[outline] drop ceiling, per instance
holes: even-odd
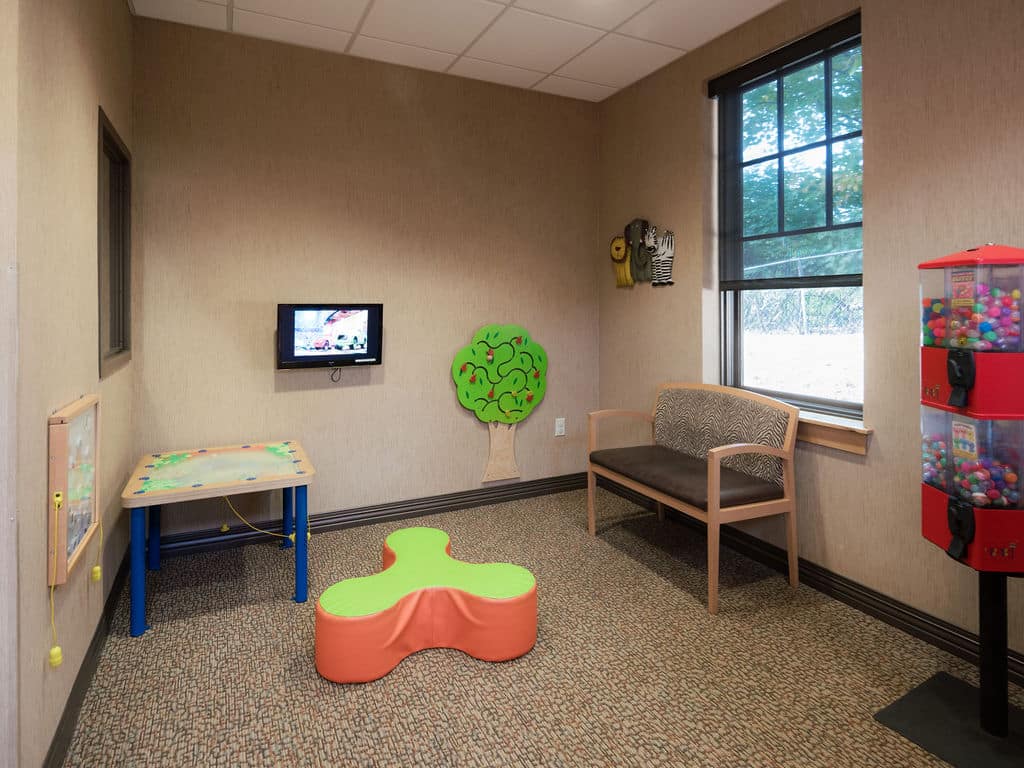
[[[137,15],[241,34],[590,101],[599,101],[777,4],[777,0],[127,0]]]

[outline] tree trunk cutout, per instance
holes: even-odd
[[[488,424],[489,438],[489,455],[482,482],[519,478],[520,474],[515,459],[515,437],[516,425],[492,422]]]

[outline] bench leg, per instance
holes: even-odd
[[[708,579],[708,611],[712,616],[718,612],[718,588],[720,523],[709,521],[707,527],[708,549],[707,561]]]
[[[592,471],[588,471],[587,476],[587,500],[588,522],[588,529],[591,536],[596,535],[596,522],[594,500],[596,489],[596,476]]]
[[[798,587],[798,549],[797,538],[796,515],[795,508],[785,512],[789,578],[789,582],[792,587]]]
[[[655,508],[658,521],[664,521],[665,517],[664,508],[663,503],[655,501]]]

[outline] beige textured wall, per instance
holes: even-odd
[[[1024,35],[1024,14],[1016,0],[991,0],[968,4],[947,0],[863,1],[865,178],[865,422],[875,430],[867,458],[801,444],[797,457],[801,555],[838,573],[951,622],[976,631],[976,577],[919,536],[917,262],[986,241],[1024,245],[1020,200],[1024,194],[1024,160],[1018,127],[1024,99],[1019,43]],[[601,235],[606,240],[630,218],[640,214],[677,231],[676,288],[615,290],[610,265],[600,277],[602,407],[649,407],[659,380],[716,378],[717,318],[713,306],[715,223],[708,180],[715,176],[713,103],[704,96],[706,80],[850,13],[859,5],[847,0],[791,0],[602,103],[602,174]],[[1024,651],[1024,584],[1010,584],[1010,644]],[[781,527],[767,520],[747,528],[781,545]],[[642,170],[643,180],[623,175]]]
[[[20,765],[37,766],[43,761],[126,546],[127,532],[118,505],[119,492],[130,466],[133,365],[98,382],[97,243],[97,154],[98,108],[101,104],[125,141],[131,144],[131,19],[124,0],[22,0],[19,25],[18,164],[19,357],[17,413],[19,423],[17,493],[19,511]],[[89,544],[85,560],[56,591],[56,622],[65,663],[54,671],[47,664],[50,636],[46,575],[47,503],[47,416],[85,393],[98,392],[102,398],[100,500],[105,520],[104,579],[100,585],[89,581],[89,567],[95,560],[99,545],[97,537]]]
[[[17,680],[17,607],[18,603],[17,538],[18,512],[14,499],[17,462],[16,458],[17,330],[17,106],[18,0],[0,0],[0,113],[6,117],[0,123],[0,765],[16,765],[18,737]]]
[[[310,492],[310,514],[479,487],[487,457],[487,429],[457,402],[448,370],[454,354],[486,322],[515,322],[529,328],[551,358],[546,399],[516,431],[517,452],[523,480],[583,470],[586,412],[597,404],[597,287],[593,261],[598,241],[598,109],[592,104],[139,18],[135,28],[136,252],[143,272],[136,359],[145,373],[137,392],[138,448],[147,451],[290,437],[302,441],[319,472]],[[336,385],[325,370],[274,372],[274,344],[277,302],[383,301],[385,330],[383,366],[343,371]],[[202,529],[235,522],[220,501],[171,509],[165,515],[165,530]],[[245,505],[257,518],[266,514],[266,495]],[[555,416],[567,416],[567,437],[552,436]]]

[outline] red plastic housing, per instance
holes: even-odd
[[[975,536],[961,562],[977,570],[1007,573],[1024,573],[1024,551],[1021,546],[1024,541],[1024,510],[1014,509],[980,508],[974,507]],[[922,482],[922,535],[945,551],[952,539],[948,524],[947,512],[949,496],[940,490]]]
[[[921,404],[984,421],[1024,419],[1024,353],[1009,351],[996,352],[976,351],[974,355],[975,381],[968,394],[966,407],[958,408],[947,405],[951,389],[946,368],[948,349],[942,346],[922,346],[921,351]],[[973,507],[975,529],[974,536],[960,561],[976,570],[1005,573],[1024,573],[1024,510],[992,507]],[[920,263],[919,269],[946,269],[952,267],[963,267],[1024,265],[1024,249],[991,244]],[[949,528],[949,503],[951,499],[947,492],[922,482],[922,536],[946,551],[953,538]]]
[[[968,392],[968,400],[966,408],[955,408],[947,405],[951,389],[946,371],[947,349],[940,347],[921,347],[921,404],[979,419],[1009,419],[1024,418],[1024,353],[992,353],[978,352],[974,354],[976,376],[974,385]]]
[[[1024,264],[1024,249],[1001,245],[988,244],[982,246],[966,250],[928,261],[922,262],[918,265],[918,269],[942,269],[947,267],[989,265],[1017,265]]]

